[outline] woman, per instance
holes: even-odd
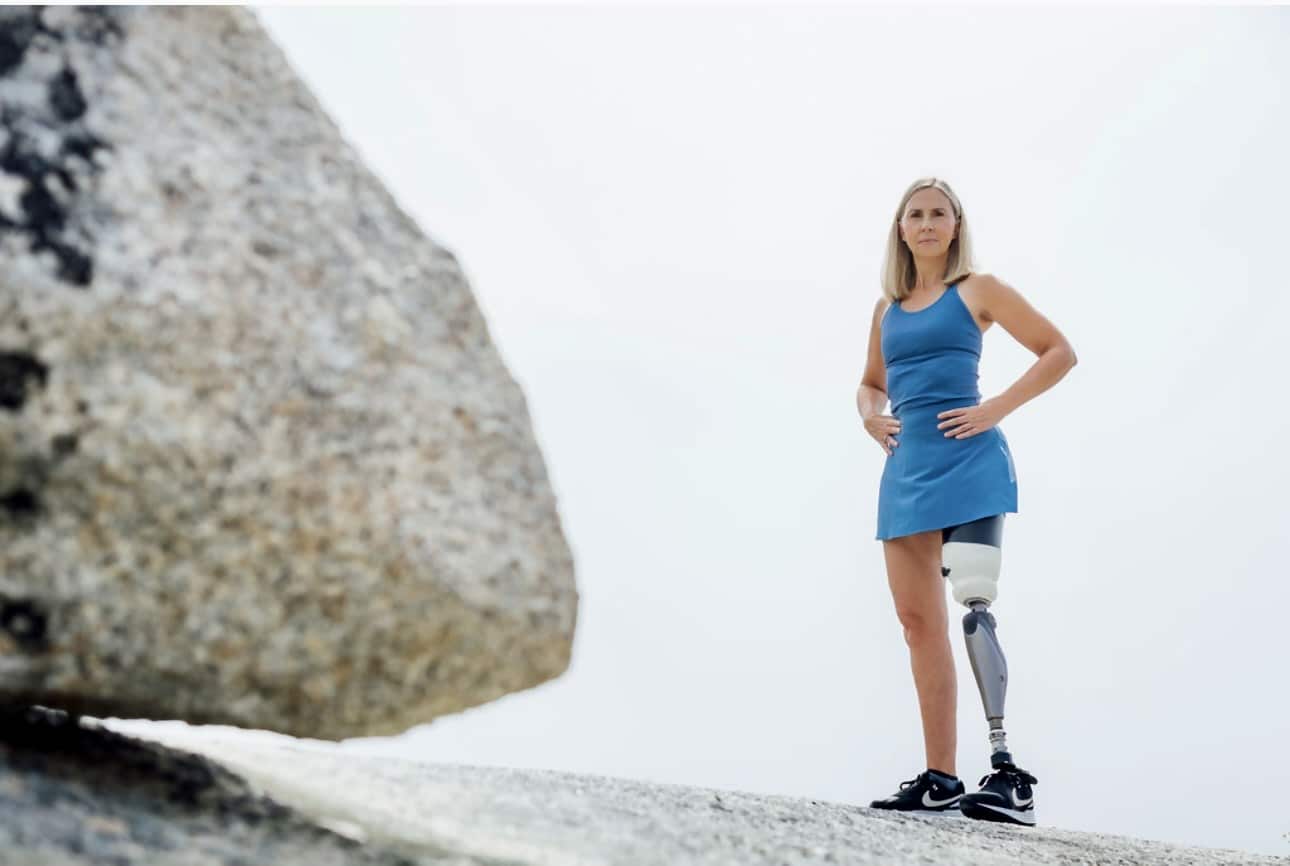
[[[1056,383],[1077,363],[1073,349],[1058,329],[1003,280],[974,271],[968,225],[958,198],[944,181],[928,177],[914,182],[903,195],[888,238],[882,296],[874,306],[866,366],[856,399],[865,428],[887,455],[879,491],[877,538],[883,542],[889,585],[909,649],[922,720],[928,770],[871,806],[898,810],[961,810],[971,816],[1033,824],[1033,776],[1009,763],[982,779],[982,791],[966,795],[956,772],[956,675],[947,628],[947,610],[942,575],[942,545],[951,530],[976,522],[990,522],[998,538],[1004,513],[1017,513],[1016,473],[1008,443],[998,425],[1003,418]],[[1007,391],[982,401],[976,384],[983,333],[996,323],[1038,356],[1037,361]],[[968,804],[1009,796],[1028,811],[1004,818]],[[892,415],[880,414],[890,396]]]

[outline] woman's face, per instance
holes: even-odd
[[[941,190],[931,187],[917,190],[907,203],[900,221],[901,237],[914,254],[921,257],[936,257],[946,253],[956,233],[956,221],[950,200]]]

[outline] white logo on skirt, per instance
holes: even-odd
[[[1014,483],[1016,482],[1015,469],[1012,457],[1007,448],[1002,443],[999,446],[1006,459],[1007,463],[1010,482]]]

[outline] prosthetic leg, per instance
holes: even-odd
[[[1003,514],[948,528],[943,531],[942,572],[951,582],[955,600],[971,609],[963,619],[967,650],[980,692],[989,726],[992,773],[982,778],[980,791],[962,794],[959,803],[961,813],[969,818],[1032,826],[1036,823],[1033,786],[1038,780],[1030,773],[1016,766],[1006,744],[1003,720],[1007,678],[1006,662],[995,633],[995,620],[987,608],[996,597],[1000,569]]]
[[[942,574],[951,581],[954,600],[970,608],[963,620],[967,651],[980,693],[989,727],[989,739],[992,751],[991,766],[995,769],[1017,769],[1008,750],[1003,723],[1007,678],[1007,665],[995,632],[996,622],[988,608],[997,596],[997,587],[1000,570],[1003,514],[948,528],[943,533]]]

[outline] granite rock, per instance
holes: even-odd
[[[94,715],[213,722],[330,739],[391,733],[552,679],[568,667],[577,608],[572,559],[523,394],[502,362],[456,258],[425,234],[362,163],[249,10],[242,7],[4,7],[0,12],[0,703],[33,703]]]
[[[245,780],[202,755],[131,737],[59,713],[33,708],[27,711],[0,710],[0,865],[9,866],[248,866],[255,863],[295,866],[483,866],[480,860],[418,846],[407,850],[354,838],[355,829],[342,823],[329,827],[253,789]]]
[[[1285,858],[1226,849],[1214,849],[1050,826],[1041,811],[1039,827],[1024,827],[971,820],[959,814],[894,813],[854,803],[547,770],[443,764],[356,753],[348,746],[225,729],[139,722],[111,722],[110,727],[208,757],[248,782],[255,790],[318,822],[350,825],[356,838],[409,851],[450,852],[484,862],[534,866],[872,866],[1041,866],[1285,866]]]

